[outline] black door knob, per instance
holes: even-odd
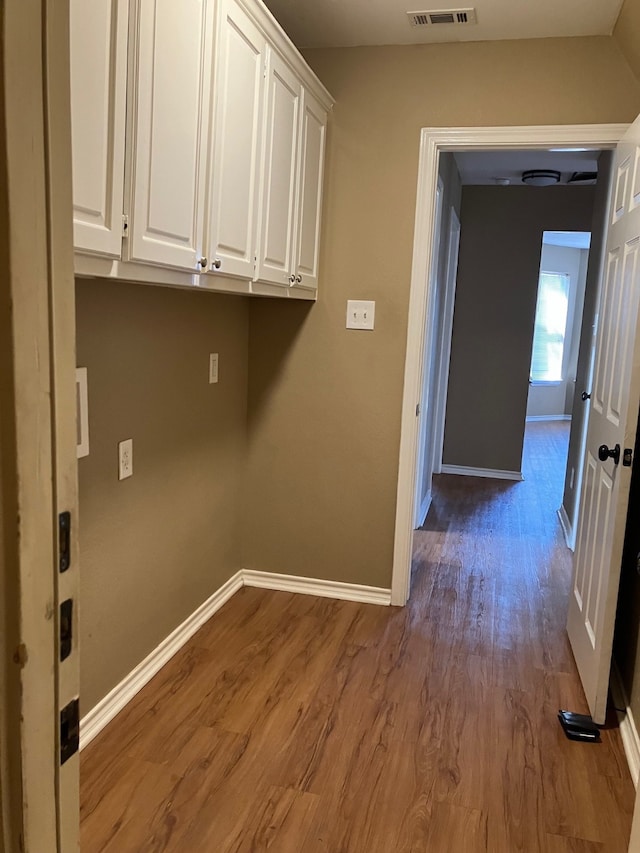
[[[613,458],[615,466],[619,464],[620,454],[620,445],[616,444],[614,448],[610,449],[605,443],[599,447],[598,452],[598,456],[601,462],[605,462],[609,458]]]
[[[587,401],[591,396],[591,394],[586,392],[587,391],[583,391],[581,394],[581,398],[583,401]]]

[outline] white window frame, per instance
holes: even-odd
[[[572,318],[576,292],[576,283],[567,271],[553,270],[547,270],[541,268],[538,277],[538,285],[534,323],[534,336],[532,340],[532,346],[529,376],[530,385],[538,387],[549,387],[561,385],[566,381],[567,365],[567,354],[569,347],[567,347],[567,334],[570,327],[570,322]],[[533,358],[533,349],[535,338],[535,321],[537,320],[538,306],[538,300],[540,285],[540,280],[543,275],[564,277],[568,280],[567,295],[567,308],[563,338],[563,343],[561,373],[560,379],[554,380],[550,380],[534,379],[532,376]]]

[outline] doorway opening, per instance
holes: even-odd
[[[566,421],[566,453],[554,463],[564,472],[564,482],[557,500],[558,513],[567,544],[572,551],[575,547],[575,538],[579,517],[579,505],[575,497],[580,494],[582,478],[582,464],[588,425],[589,401],[593,369],[594,339],[593,297],[588,300],[586,323],[584,314],[591,236],[589,231],[545,231],[543,235],[533,336],[527,405],[527,426],[534,422]],[[599,255],[591,258],[590,288],[597,290],[600,259]],[[582,349],[581,377],[586,377],[583,388],[577,388],[581,336],[583,329],[587,338]],[[603,160],[600,180],[609,183],[608,163]],[[573,451],[569,459],[570,444]]]
[[[540,153],[560,150],[566,152],[612,150],[628,128],[624,125],[601,125],[597,126],[561,126],[545,127],[426,129],[422,131],[411,292],[403,400],[392,585],[392,603],[403,605],[409,598],[413,532],[415,523],[416,471],[420,408],[423,386],[423,364],[422,355],[425,351],[425,331],[433,303],[433,292],[429,275],[435,250],[433,235],[435,219],[435,192],[443,156],[448,153],[500,151],[535,150]],[[511,470],[521,467],[521,446],[519,456]],[[447,398],[451,395],[454,383],[450,381],[446,391]],[[469,410],[474,410],[474,400],[468,400],[465,404]],[[500,302],[493,307],[500,313],[505,306]],[[522,403],[525,410],[527,389],[525,384]],[[539,230],[555,227],[550,222]],[[529,327],[524,337],[531,340]],[[504,411],[513,408],[509,400]],[[541,234],[536,248],[539,254]],[[476,389],[483,386],[476,381]],[[462,234],[466,225],[462,221]]]
[[[580,347],[587,280],[589,295],[583,331],[592,345],[595,301],[600,278],[602,240],[596,240],[595,252],[589,263],[590,228],[604,229],[604,214],[610,177],[609,153],[594,149],[566,152],[521,149],[513,151],[443,152],[440,159],[429,298],[420,418],[419,456],[416,474],[415,529],[424,523],[432,496],[433,474],[441,473],[521,481],[525,422],[572,419],[574,405],[582,410],[576,413],[576,434],[571,436],[571,469],[566,471],[568,454],[559,463],[568,484],[554,500],[553,513],[559,508],[569,547],[573,546],[578,508],[573,493],[580,488],[578,454],[589,408],[575,392],[578,374],[582,377],[578,395],[588,394],[592,346]],[[557,186],[527,187],[521,180],[540,161],[558,178]],[[596,193],[598,176],[605,192]],[[458,263],[461,230],[463,249]]]

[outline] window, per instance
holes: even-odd
[[[532,382],[561,382],[563,378],[563,363],[569,299],[569,275],[551,272],[540,272],[535,320],[530,378]]]

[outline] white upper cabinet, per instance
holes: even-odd
[[[71,87],[74,242],[76,250],[119,259],[121,253],[124,177],[127,63],[128,0],[70,0]]]
[[[207,253],[209,270],[248,279],[253,277],[258,202],[260,145],[266,37],[234,0],[222,0],[217,43],[215,115],[213,125],[213,153]]]
[[[316,289],[318,277],[318,262],[320,229],[327,112],[311,94],[305,90],[303,96],[300,147],[298,190],[296,222],[296,252],[294,270],[296,285]]]
[[[261,209],[261,222],[256,280],[287,286],[293,283],[292,272],[294,257],[294,218],[296,211],[297,156],[302,88],[300,81],[287,64],[272,49],[268,48],[266,79],[266,107],[264,152],[262,166]]]
[[[128,259],[193,271],[201,269],[207,165],[210,88],[212,76],[212,50],[214,34],[214,0],[137,0],[136,47],[131,74],[132,113],[129,242]]]
[[[70,0],[71,34],[71,76],[75,274],[177,286],[198,286],[220,291],[314,299],[318,280],[318,252],[327,113],[333,101],[265,6],[258,0]]]
[[[318,256],[327,111],[278,55],[268,50],[265,134],[262,175],[261,219],[256,279],[274,284],[316,289],[318,276]]]

